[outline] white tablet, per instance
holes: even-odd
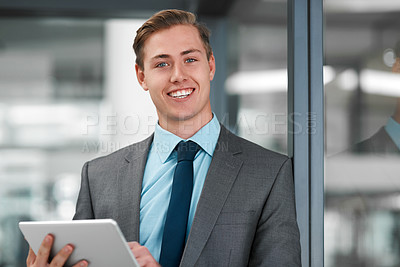
[[[19,226],[25,238],[36,254],[45,236],[50,233],[55,237],[53,247],[52,253],[56,253],[67,244],[73,244],[75,248],[72,254],[65,265],[68,267],[83,259],[89,261],[89,266],[100,267],[120,266],[129,267],[139,267],[132,253],[129,248],[125,239],[116,222],[110,219],[101,219],[97,220],[56,221],[20,222]]]

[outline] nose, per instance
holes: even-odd
[[[183,66],[179,64],[174,64],[173,69],[172,67],[171,80],[172,83],[181,82],[187,79],[185,71],[184,66]]]

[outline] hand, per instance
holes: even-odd
[[[149,251],[145,246],[141,246],[138,242],[128,242],[128,244],[138,263],[141,267],[161,267],[158,263],[153,257]]]
[[[66,261],[67,261],[68,257],[72,254],[74,247],[70,244],[67,245],[57,253],[50,263],[48,263],[48,260],[52,246],[54,241],[54,237],[49,233],[44,239],[38,251],[37,257],[30,246],[29,253],[26,261],[27,267],[56,267],[63,266]],[[88,262],[84,260],[74,265],[73,267],[84,267],[88,266]]]

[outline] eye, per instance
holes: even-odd
[[[184,61],[187,63],[191,63],[197,61],[197,60],[193,58],[189,58]]]
[[[168,65],[166,62],[162,62],[157,64],[156,63],[156,68],[160,68],[165,67]]]

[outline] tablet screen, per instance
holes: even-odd
[[[54,241],[52,253],[56,253],[67,244],[72,244],[75,248],[72,254],[65,265],[68,267],[83,259],[89,261],[89,266],[102,267],[118,266],[131,267],[139,267],[122,234],[116,222],[110,219],[103,219],[99,220],[54,221],[20,222],[19,226],[25,238],[36,254],[45,236],[50,233],[54,235]]]

